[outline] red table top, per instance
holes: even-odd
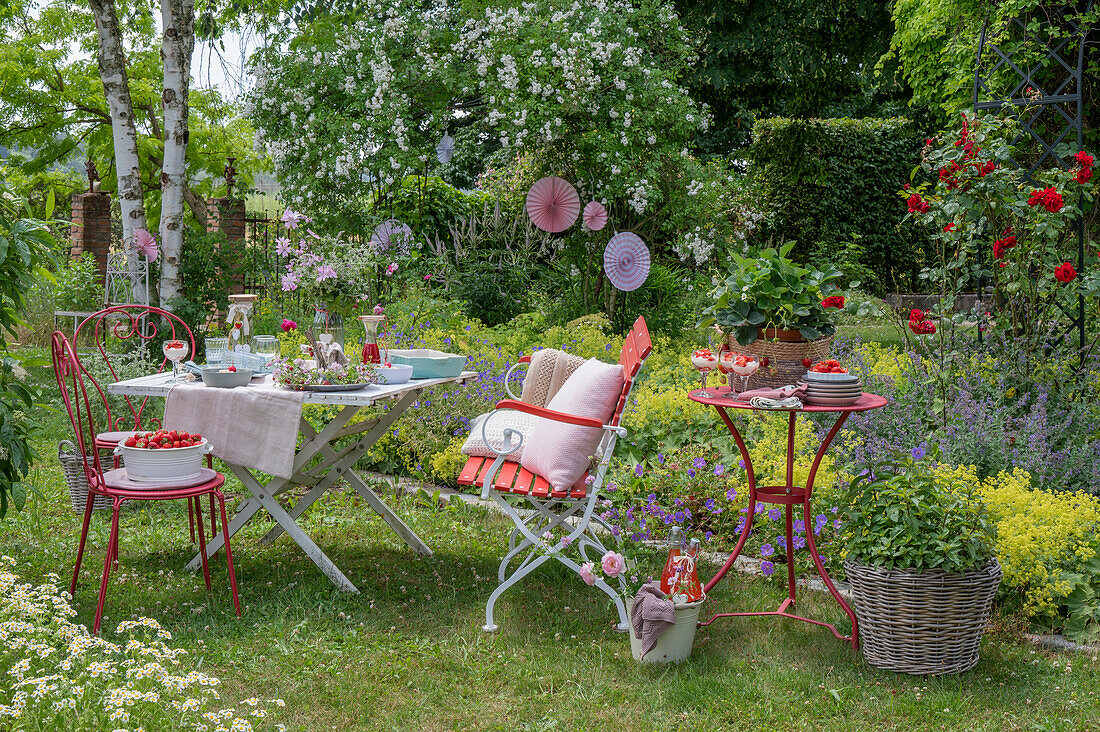
[[[862,391],[862,395],[855,403],[845,406],[823,406],[806,404],[800,409],[769,409],[756,411],[789,411],[812,412],[858,412],[881,408],[887,405],[888,401],[885,397]],[[689,398],[693,401],[718,407],[740,409],[755,409],[749,402],[737,400],[736,395],[731,396],[729,385],[716,388],[707,387],[709,392],[718,396],[708,397],[699,396],[699,390],[694,390],[689,393]]]

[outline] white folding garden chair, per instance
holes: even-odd
[[[498,569],[499,584],[487,601],[485,630],[491,632],[498,629],[494,622],[493,611],[497,598],[552,557],[579,574],[582,565],[565,554],[567,548],[575,546],[583,560],[598,563],[607,550],[604,542],[613,535],[610,528],[596,513],[600,490],[618,438],[626,436],[626,430],[619,425],[628,396],[642,365],[653,348],[644,318],[639,317],[626,337],[619,359],[624,382],[621,393],[606,421],[554,411],[521,401],[508,387],[510,398],[498,403],[494,412],[481,425],[486,443],[490,442],[486,427],[490,420],[509,409],[564,423],[603,430],[599,447],[584,478],[568,489],[557,490],[542,476],[534,474],[509,457],[521,447],[524,437],[518,430],[504,427],[501,447],[490,445],[497,458],[470,457],[459,476],[458,484],[482,486],[482,499],[492,498],[513,523],[508,550]],[[628,620],[622,596],[602,578],[594,583],[614,601],[619,616],[618,631],[628,630]],[[508,499],[508,494],[525,498],[532,509],[521,513]],[[557,531],[569,532],[548,547],[542,534]],[[510,572],[508,567],[526,553]],[[530,357],[523,357],[519,363],[530,363]],[[593,522],[603,530],[596,531]]]

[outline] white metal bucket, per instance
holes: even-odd
[[[700,600],[693,603],[675,604],[676,623],[662,634],[655,646],[642,658],[642,641],[635,635],[632,624],[630,630],[630,642],[632,655],[635,660],[644,663],[681,663],[690,656],[695,635],[701,606],[705,600]],[[628,605],[628,616],[631,609]]]
[[[120,443],[115,449],[115,454],[123,456],[128,477],[134,481],[163,482],[173,480],[183,480],[194,479],[200,475],[204,456],[212,451],[212,447],[205,438],[200,444],[189,447],[173,448],[152,450],[144,448],[128,447]]]

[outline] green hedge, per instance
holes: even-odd
[[[916,228],[898,226],[907,209],[898,193],[919,161],[923,137],[907,119],[796,119],[775,118],[759,120],[754,126],[753,142],[748,150],[749,170],[767,218],[760,233],[777,241],[796,241],[795,258],[820,264],[829,259],[878,295],[890,290],[909,291],[919,288],[917,278],[932,242]]]

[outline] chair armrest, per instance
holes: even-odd
[[[523,356],[512,366],[507,371],[504,378],[505,389],[508,395],[512,399],[519,400],[520,396],[513,393],[510,387],[513,372],[522,365],[530,364],[531,360],[531,356]]]
[[[560,422],[600,429],[605,427],[602,422],[596,419],[550,410],[513,399],[507,399],[497,402],[496,409],[511,409]]]

